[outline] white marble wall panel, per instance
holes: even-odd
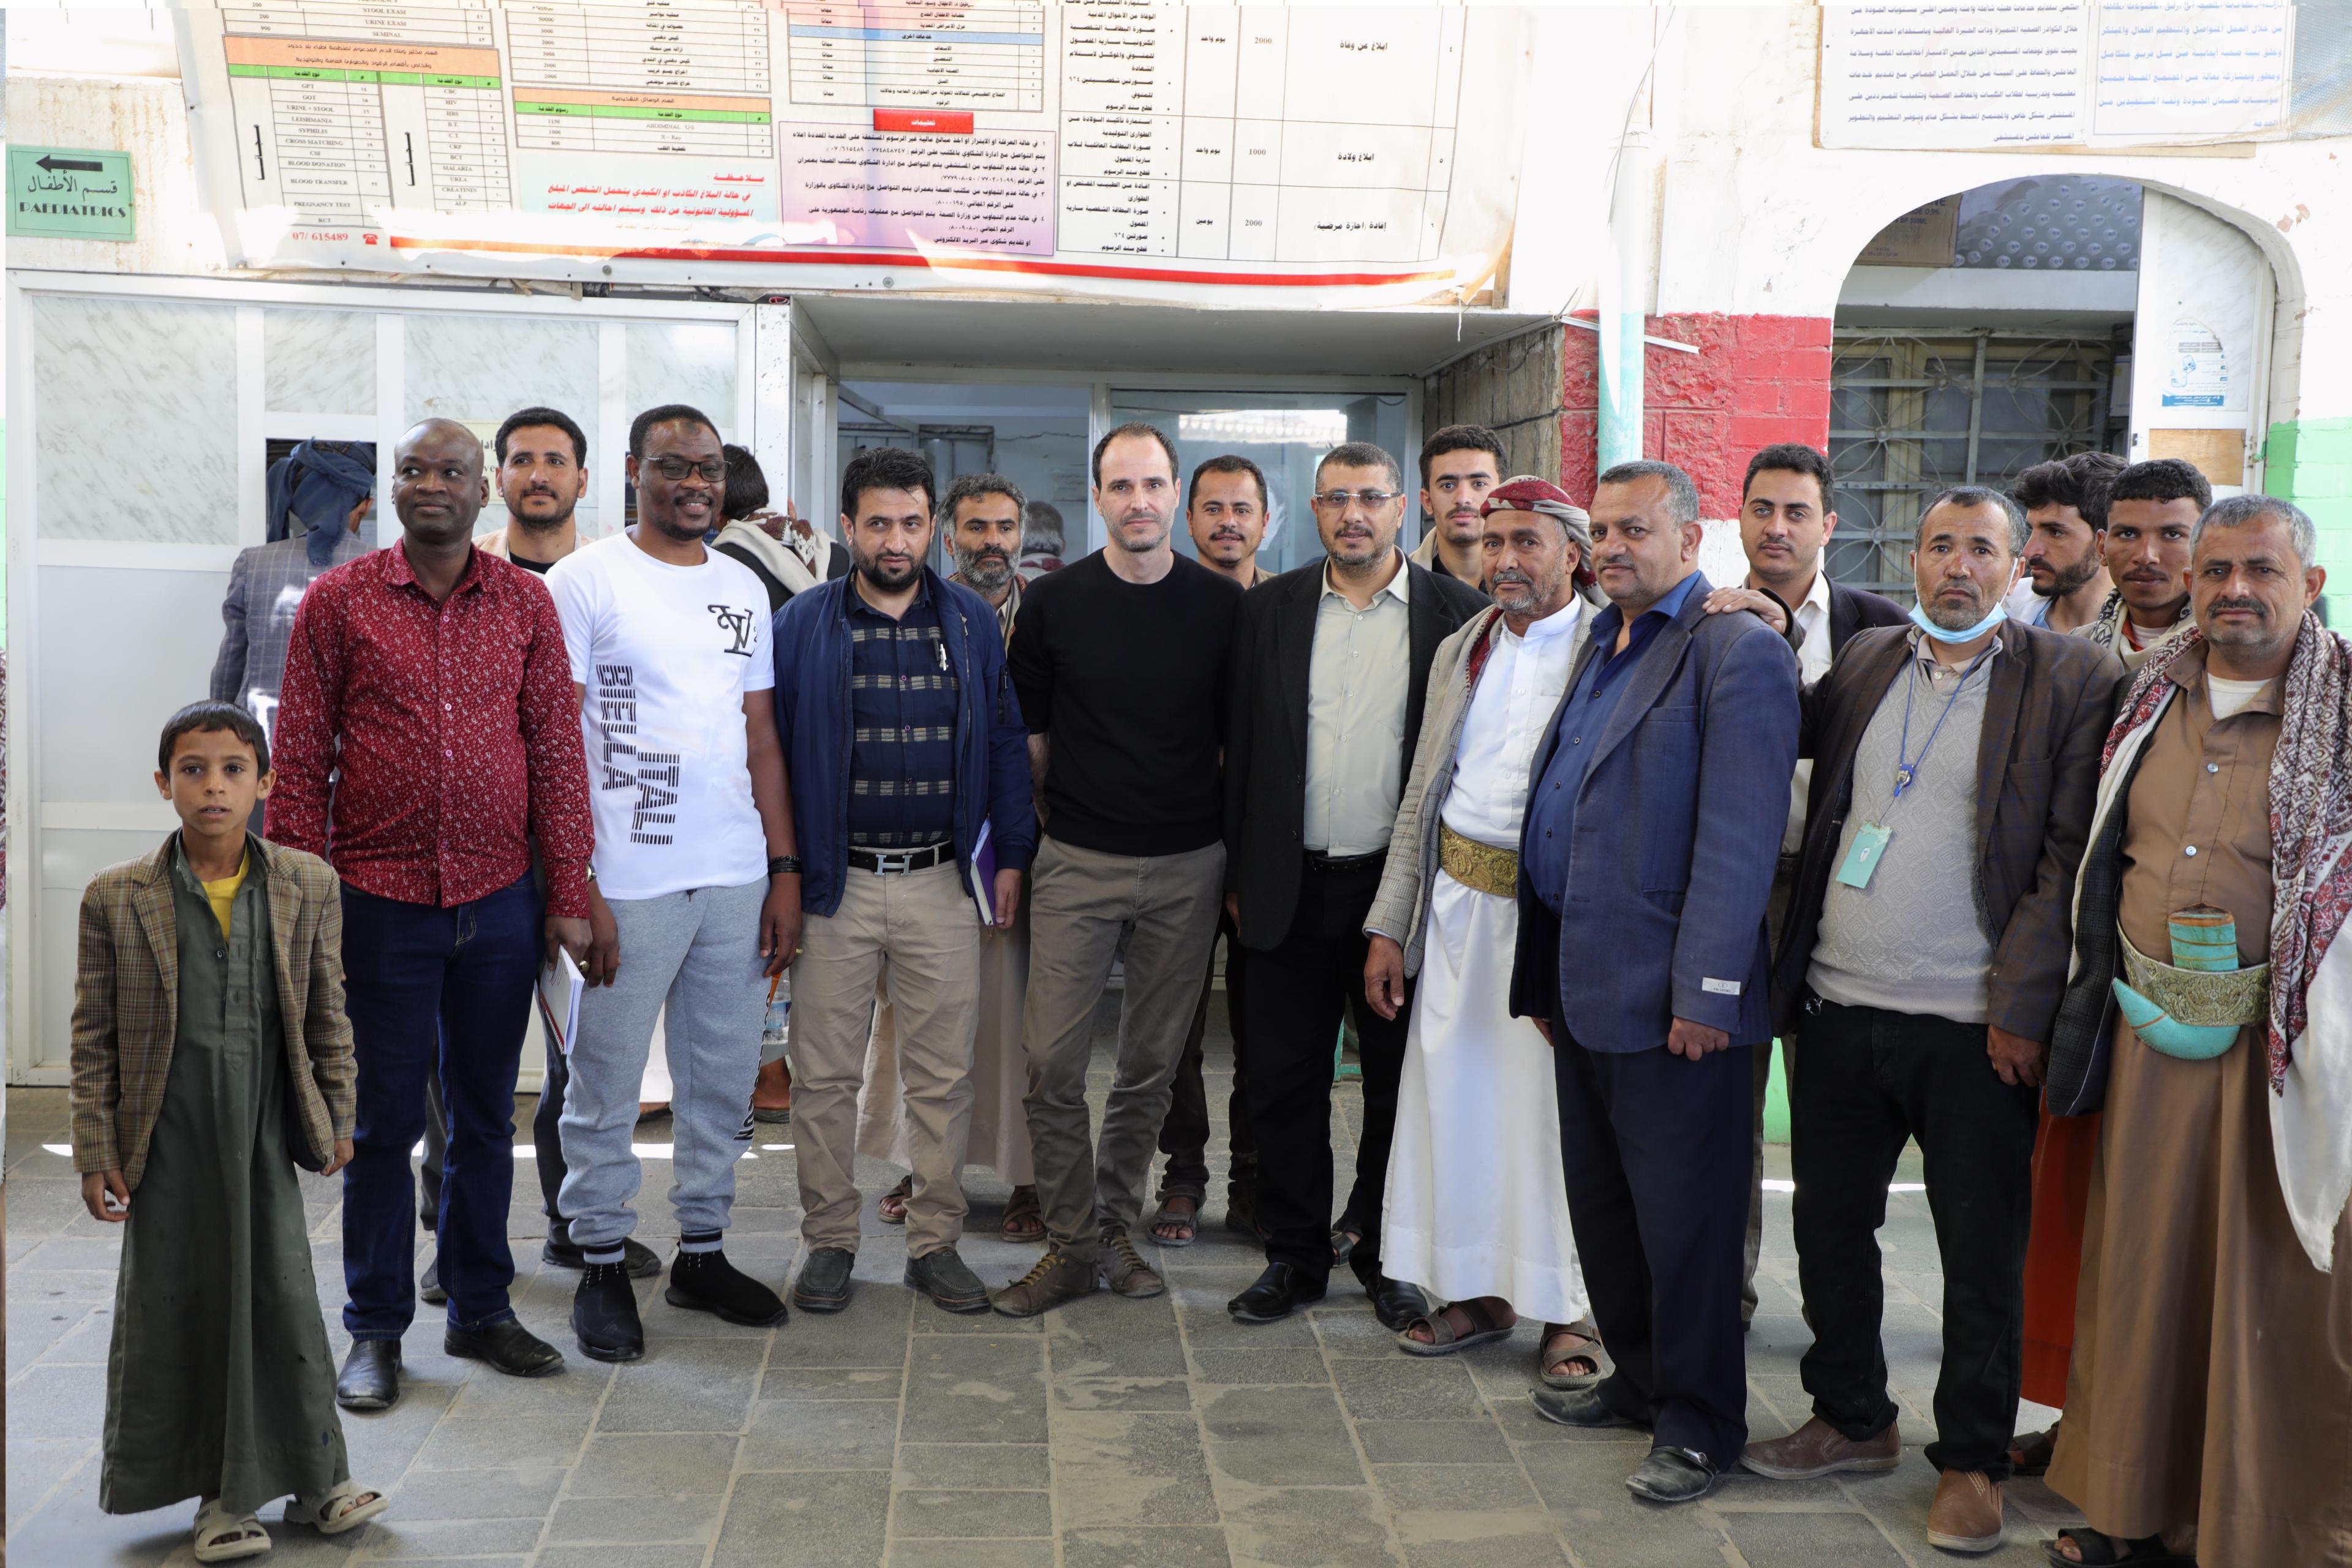
[[[267,308],[264,311],[265,404],[269,412],[368,416],[375,413],[375,319],[373,312]]]
[[[404,376],[406,420],[446,416],[469,425],[488,443],[509,414],[533,405],[551,406],[573,417],[587,437],[591,474],[601,459],[619,464],[625,453],[625,431],[613,432],[609,455],[600,425],[598,325],[594,321],[480,315],[416,315],[406,321]],[[504,526],[507,513],[497,499],[494,475],[492,500],[479,521],[482,532]],[[583,505],[576,516],[583,538],[598,537],[604,531],[593,505]]]
[[[219,609],[228,584],[228,573],[49,565],[36,568],[35,628],[38,660],[28,672],[38,715],[38,787],[44,801],[130,805],[155,804],[155,747],[164,721],[180,708],[207,697],[209,674],[224,631]]]
[[[698,408],[715,421],[726,440],[740,444],[748,441],[749,432],[735,429],[738,366],[736,328],[732,323],[631,323],[625,328],[625,399],[631,416],[657,405],[682,403]]]
[[[233,306],[36,294],[28,300],[33,338],[38,533],[55,539],[228,544],[237,542],[236,378]]]

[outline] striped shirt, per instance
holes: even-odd
[[[888,850],[921,847],[952,839],[954,829],[954,742],[960,694],[942,639],[938,610],[925,585],[899,620],[875,611],[855,589],[846,596],[851,638],[851,715],[853,726],[848,825],[850,844],[860,848]]]

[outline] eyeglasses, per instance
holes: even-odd
[[[1402,491],[1366,489],[1359,491],[1338,490],[1317,492],[1309,498],[1316,507],[1328,510],[1344,511],[1351,503],[1360,502],[1369,510],[1375,510],[1402,496]]]
[[[682,480],[690,475],[698,475],[706,481],[714,484],[722,481],[726,475],[726,465],[722,458],[696,463],[678,457],[666,456],[652,460],[652,465],[667,480]]]

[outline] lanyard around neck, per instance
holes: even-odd
[[[1945,703],[1916,759],[1909,754],[1907,743],[1914,693],[1918,677],[1916,656],[1906,666],[1906,683],[1904,724],[1898,746],[1898,766],[1895,777],[1893,798],[1898,801],[1906,789],[1913,784],[1940,731],[1966,685],[1999,647],[1997,639],[1966,667]]]

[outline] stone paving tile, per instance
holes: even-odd
[[[518,1314],[567,1353],[561,1375],[517,1381],[441,1352],[442,1316],[425,1307],[404,1342],[404,1397],[391,1412],[344,1418],[357,1478],[392,1491],[394,1510],[354,1538],[326,1539],[268,1515],[280,1568],[451,1562],[535,1568],[1214,1568],[1227,1563],[1280,1568],[1673,1568],[1937,1563],[1922,1531],[1936,1478],[1920,1455],[1936,1375],[1942,1284],[1924,1202],[1896,1194],[1883,1235],[1891,1385],[1911,1445],[1895,1473],[1783,1484],[1736,1473],[1703,1505],[1659,1510],[1624,1491],[1646,1437],[1549,1426],[1527,1404],[1535,1329],[1454,1358],[1405,1358],[1344,1270],[1324,1301],[1276,1325],[1236,1325],[1223,1307],[1263,1267],[1258,1248],[1222,1230],[1222,1173],[1213,1171],[1210,1222],[1191,1248],[1149,1248],[1170,1289],[1144,1301],[1097,1295],[1034,1321],[943,1314],[901,1287],[905,1237],[871,1214],[897,1169],[863,1159],[859,1288],[848,1310],[753,1331],[667,1307],[657,1280],[638,1282],[650,1353],[618,1369],[579,1356],[566,1321],[577,1274],[542,1264],[536,1184],[520,1180],[510,1214]],[[17,1090],[9,1103],[9,1305],[8,1555],[19,1568],[180,1568],[193,1504],[121,1519],[97,1512],[97,1449],[118,1237],[81,1214],[69,1162],[39,1147],[63,1139],[63,1094]],[[1810,1408],[1796,1369],[1810,1339],[1799,1311],[1786,1194],[1768,1194],[1761,1313],[1748,1340],[1751,1425],[1765,1436],[1795,1426]],[[799,1258],[796,1172],[779,1127],[741,1163],[731,1254],[758,1277],[782,1286]],[[965,1258],[992,1284],[1024,1272],[1037,1249],[993,1235],[1006,1188],[974,1169]],[[338,1184],[303,1177],[316,1282],[331,1343],[341,1352]],[[2010,1487],[2010,1537],[1992,1564],[2038,1564],[2040,1540],[2077,1516],[2037,1481]],[[647,1202],[639,1233],[666,1258],[677,1227],[664,1203]],[[1336,1094],[1335,1133],[1343,1160],[1361,1114],[1354,1089]],[[646,1160],[646,1192],[665,1190],[666,1161]],[[2028,1406],[2020,1428],[2045,1426],[2052,1413]],[[1767,1174],[1786,1179],[1785,1151],[1771,1150]],[[1918,1180],[1915,1153],[1896,1179]]]

